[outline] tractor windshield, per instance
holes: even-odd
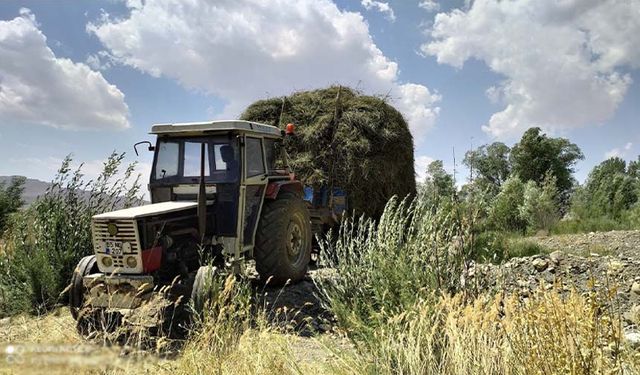
[[[204,173],[206,182],[213,183],[236,182],[238,179],[240,166],[239,161],[239,154],[235,139],[231,140],[227,137],[209,137],[205,138],[169,138],[159,140],[156,149],[156,153],[152,175],[152,181],[163,183],[199,183],[201,156],[201,149],[203,142],[205,147]]]

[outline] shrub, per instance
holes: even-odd
[[[529,230],[535,230],[533,231],[543,230],[548,233],[559,220],[559,206],[557,202],[557,196],[558,196],[555,179],[551,174],[547,174],[541,186],[532,181],[527,182],[524,189],[523,202],[519,209],[521,217],[527,222]]]
[[[493,202],[490,212],[489,220],[492,226],[496,229],[504,231],[524,231],[527,224],[520,213],[520,208],[524,198],[524,184],[518,177],[512,176],[507,179],[503,185],[502,189]]]
[[[438,206],[426,205],[427,200],[422,197],[409,201],[399,201],[394,198],[387,205],[379,223],[363,218],[346,218],[342,225],[335,241],[321,241],[321,261],[337,270],[336,278],[322,278],[315,280],[339,322],[356,342],[363,342],[359,338],[375,334],[376,329],[387,324],[388,319],[401,313],[421,299],[430,299],[439,293],[454,293],[463,290],[464,277],[471,251],[472,224],[477,211],[467,212],[460,203],[452,200],[444,201]]]
[[[472,255],[473,259],[479,262],[485,262],[500,263],[506,258],[508,242],[507,236],[504,232],[486,231],[478,234],[475,238]]]
[[[515,238],[511,238],[508,242],[506,246],[505,257],[504,259],[506,260],[517,257],[525,257],[545,253],[549,252],[547,249],[536,243],[525,239]]]
[[[70,156],[64,160],[50,188],[27,210],[14,219],[8,232],[6,254],[0,257],[0,266],[2,270],[0,277],[0,314],[5,315],[27,310],[36,311],[50,308],[56,303],[68,284],[77,263],[82,257],[94,253],[91,238],[91,217],[96,214],[130,206],[140,202],[138,195],[140,190],[139,177],[134,178],[134,164],[128,166],[120,178],[119,171],[125,155],[113,152],[104,164],[102,173],[93,181],[84,181],[81,171],[82,166],[72,171],[70,167],[72,160]]]
[[[25,177],[18,176],[14,176],[8,186],[4,183],[0,183],[0,239],[7,226],[10,215],[18,211],[24,203],[22,196],[26,179]]]

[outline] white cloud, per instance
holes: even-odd
[[[206,92],[228,101],[223,116],[235,118],[250,101],[265,97],[288,94],[295,90],[310,89],[336,84],[356,86],[368,93],[389,95],[399,110],[409,118],[414,136],[419,143],[422,136],[433,124],[438,112],[437,103],[441,97],[424,86],[399,81],[397,63],[386,57],[373,41],[366,22],[361,14],[341,10],[330,0],[280,0],[272,3],[255,0],[227,0],[212,2],[185,2],[177,0],[150,0],[131,10],[127,19],[113,19],[106,15],[96,23],[87,25],[87,29],[98,37],[114,59],[154,76],[162,76],[177,80],[185,87]]]
[[[435,159],[429,156],[423,155],[415,157],[414,165],[416,176],[416,182],[424,182],[427,176],[427,168]]]
[[[22,124],[27,123],[44,125],[66,129],[121,129],[129,127],[127,106],[124,101],[124,95],[116,86],[109,84],[99,72],[92,71],[87,65],[64,58],[57,58],[47,44],[46,38],[39,29],[34,16],[28,9],[22,8],[20,12],[21,16],[8,21],[0,21],[0,119],[1,123]]]
[[[394,12],[389,3],[385,2],[369,0],[361,0],[361,4],[365,9],[370,10],[374,9],[384,14],[389,21],[394,22],[396,18]]]
[[[419,7],[424,9],[429,12],[434,12],[439,10],[440,9],[440,5],[437,1],[433,0],[423,0],[419,3]]]
[[[461,68],[466,60],[474,58],[484,61],[492,70],[506,77],[500,84],[489,89],[489,97],[503,104],[505,109],[492,115],[484,130],[497,138],[511,138],[519,136],[523,130],[531,126],[540,126],[549,132],[603,123],[611,117],[622,100],[631,82],[631,78],[623,72],[625,67],[640,68],[640,3],[636,0],[530,0],[512,1],[476,0],[465,10],[458,9],[437,15],[431,32],[432,40],[421,47],[423,52],[437,57],[438,62]]]
[[[621,148],[615,148],[605,153],[605,159],[607,159],[615,157],[622,158],[626,157],[629,153],[633,146],[633,143],[629,142],[628,142]]]

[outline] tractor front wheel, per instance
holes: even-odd
[[[78,319],[80,310],[84,307],[84,297],[86,290],[83,284],[83,277],[99,271],[98,268],[95,255],[91,255],[82,258],[74,270],[69,291],[69,297],[70,311],[73,318],[77,320]]]
[[[265,202],[258,227],[255,244],[254,255],[256,262],[256,268],[262,280],[266,281],[271,285],[282,285],[288,282],[296,282],[302,279],[306,273],[310,259],[312,240],[310,214],[302,199],[294,194],[285,192],[280,194],[276,200]]]

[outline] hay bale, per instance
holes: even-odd
[[[284,127],[288,122],[296,125],[296,138],[290,141],[290,165],[300,179],[306,184],[316,186],[322,185],[340,187],[347,192],[350,209],[378,218],[388,200],[394,195],[402,197],[415,193],[413,141],[407,123],[399,112],[380,98],[362,95],[354,90],[342,87],[334,86],[324,89],[296,93],[284,98],[280,97],[257,101],[249,106],[242,115],[241,119]]]

